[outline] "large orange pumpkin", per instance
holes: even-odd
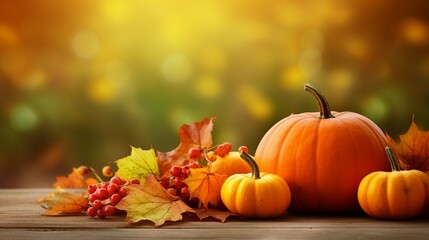
[[[355,212],[360,210],[357,198],[357,191],[360,181],[368,174],[375,171],[388,171],[390,167],[384,149],[387,144],[384,134],[377,125],[367,118],[359,114],[351,112],[331,112],[328,103],[321,93],[307,83],[304,88],[315,96],[319,104],[320,112],[311,112],[291,115],[281,120],[270,129],[261,140],[255,154],[255,158],[262,171],[281,175],[290,186],[292,199],[290,210],[299,212],[328,213],[346,213]]]

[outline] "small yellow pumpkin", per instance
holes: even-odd
[[[400,170],[392,149],[386,146],[386,151],[393,171],[389,172],[379,171],[371,173],[362,179],[358,189],[358,201],[363,210],[369,215],[376,218],[387,219],[408,219],[413,218],[420,214],[424,208],[429,194],[429,176],[423,172],[418,170]]]
[[[227,209],[233,213],[249,218],[266,218],[279,216],[285,212],[289,205],[291,200],[291,195],[289,187],[285,180],[279,175],[260,172],[256,161],[247,152],[241,152],[240,155],[247,163],[251,169],[251,173],[245,174],[235,174],[229,177],[224,183],[221,190],[221,197],[223,202]]]
[[[243,173],[250,173],[251,169],[249,165],[240,157],[240,153],[236,151],[231,151],[229,154],[224,157],[222,157],[218,156],[215,161],[211,164],[211,168],[212,172],[223,174],[230,176],[234,174]]]

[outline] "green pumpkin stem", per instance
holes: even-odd
[[[393,151],[391,147],[387,146],[385,149],[386,152],[391,166],[392,171],[400,171],[400,167],[395,156]]]
[[[240,157],[244,160],[245,160],[247,164],[251,167],[251,177],[254,179],[260,179],[260,172],[258,164],[256,162],[253,157],[249,154],[243,151],[240,152]]]
[[[318,103],[320,112],[320,117],[318,118],[324,119],[331,118],[335,118],[331,113],[331,111],[328,103],[326,99],[321,93],[321,92],[309,84],[305,84],[304,89],[305,90],[309,92],[313,95],[314,95]]]

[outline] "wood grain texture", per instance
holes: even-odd
[[[356,216],[348,216],[302,215],[288,213],[281,218],[268,220],[252,220],[230,219],[223,223],[212,220],[206,220],[200,221],[194,217],[188,217],[185,221],[168,223],[156,229],[151,222],[143,222],[131,225],[125,223],[124,217],[118,216],[102,220],[85,216],[61,216],[53,217],[41,216],[43,209],[36,203],[37,199],[53,191],[52,189],[0,189],[0,239],[113,239],[244,239],[387,239],[391,240],[398,239],[429,239],[429,219],[418,219],[406,221],[386,221],[373,219],[364,215]]]

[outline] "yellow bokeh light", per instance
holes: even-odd
[[[184,55],[180,54],[174,54],[167,57],[162,64],[161,69],[164,77],[169,81],[173,83],[180,83],[186,81],[191,77],[192,71],[192,67],[191,63],[188,58]]]
[[[331,72],[329,78],[330,82],[332,86],[335,91],[345,91],[352,88],[353,82],[353,75],[349,70],[345,69],[336,69]]]
[[[96,56],[95,55],[99,49],[99,42],[97,36],[92,32],[87,31],[84,31],[77,33],[72,40],[72,47],[74,52],[78,57],[83,58],[90,58],[94,56]]]
[[[102,13],[103,13],[105,17],[104,19],[106,19],[113,23],[123,23],[128,20],[131,15],[131,13],[130,4],[124,1],[108,0],[107,1],[103,1],[103,3],[101,6]]]
[[[216,48],[207,48],[202,51],[201,56],[201,66],[204,70],[214,72],[219,72],[223,70],[226,66],[227,65],[225,53],[220,49]]]
[[[306,77],[298,66],[294,66],[296,67],[290,67],[285,69],[281,77],[281,84],[283,88],[288,89],[295,89],[299,88],[303,86],[306,80]]]
[[[262,94],[263,93],[253,86],[247,85],[238,89],[238,97],[240,101],[243,106],[251,116],[258,120],[266,120],[271,116],[273,111],[273,107],[271,101],[267,97]]]
[[[322,59],[321,52],[318,50],[313,48],[309,48],[302,53],[300,59],[300,68],[304,73],[305,75],[309,77],[313,77],[317,75],[321,69],[322,67]]]
[[[196,79],[195,83],[194,84],[195,92],[200,96],[204,98],[215,98],[221,95],[222,89],[222,84],[221,79],[213,75],[203,75]]]
[[[112,82],[105,79],[99,79],[91,81],[90,82],[88,86],[88,94],[90,99],[94,102],[98,103],[102,103],[102,104],[111,102],[114,98],[116,94],[114,85]]]

